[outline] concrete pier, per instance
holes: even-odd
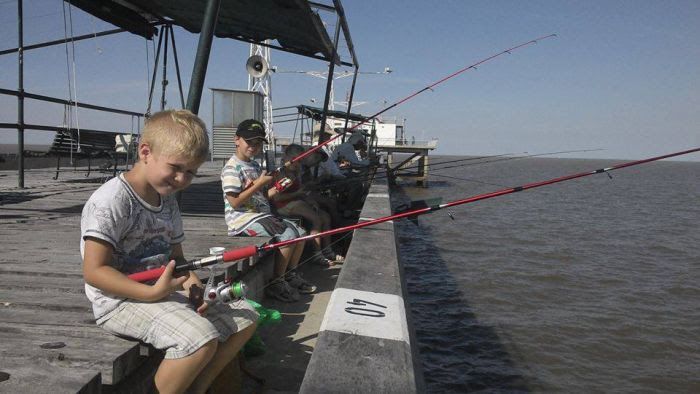
[[[356,229],[344,266],[330,300],[318,336],[318,341],[308,366],[301,393],[343,393],[366,392],[389,393],[414,393],[423,391],[423,379],[414,338],[413,328],[410,322],[410,309],[406,302],[406,286],[397,252],[393,221]],[[362,210],[360,221],[391,215],[388,185],[381,181],[376,181],[371,187]]]

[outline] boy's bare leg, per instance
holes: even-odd
[[[328,231],[331,227],[331,218],[329,214],[324,211],[319,211],[319,217],[321,221],[322,231]],[[321,238],[321,248],[325,248],[330,246],[330,236],[319,237]]]
[[[289,246],[285,246],[278,249],[275,253],[275,261],[274,272],[275,278],[280,278],[285,274],[294,250],[294,245]]]
[[[215,338],[190,355],[179,359],[164,359],[156,372],[154,380],[158,392],[163,393],[182,393],[188,388],[215,354],[217,350],[217,341]]]
[[[236,355],[247,341],[248,341],[255,331],[257,324],[253,324],[245,329],[232,335],[224,342],[219,345],[214,356],[193,382],[190,388],[190,392],[195,393],[204,393],[211,385],[218,375],[224,368]]]
[[[298,215],[311,222],[311,230],[309,231],[310,235],[315,235],[320,232],[325,230],[325,225],[324,218],[320,216],[320,212],[314,210],[311,205],[307,204],[296,204],[292,210],[293,215]],[[321,251],[323,244],[321,237],[317,237],[312,239],[316,251]]]
[[[290,270],[296,268],[298,265],[302,254],[304,250],[304,248],[305,242],[301,242],[291,246],[291,248],[294,248],[293,253],[289,262],[289,268]]]
[[[314,243],[314,249],[317,251],[322,251],[320,250],[324,247],[323,246],[322,238],[326,238],[324,237],[317,237],[312,239]],[[319,233],[321,231],[315,230],[311,230],[310,233],[311,235],[315,235]]]

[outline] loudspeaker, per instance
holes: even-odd
[[[249,74],[250,75],[255,78],[260,78],[266,75],[269,70],[269,66],[266,60],[262,57],[258,55],[253,55],[247,60],[246,65],[246,69]]]

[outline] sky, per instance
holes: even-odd
[[[437,155],[482,155],[526,152],[533,153],[596,149],[560,157],[639,159],[700,146],[700,5],[699,1],[585,1],[347,0],[343,2],[361,71],[372,72],[391,67],[391,74],[360,74],[354,100],[363,103],[352,110],[369,116],[452,73],[506,49],[553,32],[556,36],[491,60],[405,102],[384,114],[405,120],[407,136],[418,140],[439,139]],[[75,56],[67,55],[65,45],[28,51],[25,55],[25,91],[68,99],[69,69],[74,63],[77,77],[74,82],[78,101],[144,112],[147,105],[149,73],[147,63],[153,64],[153,43],[128,33],[75,42]],[[74,8],[69,15],[73,22],[65,25],[62,0],[25,0],[25,44],[64,38],[66,30],[77,36],[114,28]],[[199,116],[211,124],[211,88],[247,89],[246,61],[250,45],[230,39],[214,39]],[[326,81],[304,74],[278,73],[272,76],[272,107],[322,103]],[[176,41],[186,98],[198,37],[176,27]],[[17,47],[16,0],[0,0],[0,49]],[[81,109],[77,118],[80,127],[129,132],[132,119],[99,114]],[[322,61],[272,50],[271,64],[281,70],[326,71],[328,66]],[[63,124],[64,106],[27,101],[26,123]],[[0,56],[0,88],[17,89],[17,55]],[[16,122],[16,98],[0,95],[0,122]],[[179,107],[174,67],[170,58],[168,107]],[[350,88],[351,78],[335,79],[335,99],[342,99]],[[53,134],[39,131],[27,133],[27,143],[50,143]],[[14,130],[0,129],[0,143],[17,143]],[[294,125],[289,123],[276,126],[276,135],[291,135]],[[159,107],[159,85],[153,107]],[[700,160],[699,153],[681,159]]]

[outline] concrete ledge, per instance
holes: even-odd
[[[422,373],[415,360],[412,329],[408,309],[404,300],[405,286],[398,257],[393,222],[386,222],[356,230],[342,270],[325,314],[315,349],[308,366],[300,392],[305,393],[379,392],[388,393],[412,393],[422,391]],[[377,218],[391,215],[389,190],[385,182],[375,182],[368,193],[360,218]]]

